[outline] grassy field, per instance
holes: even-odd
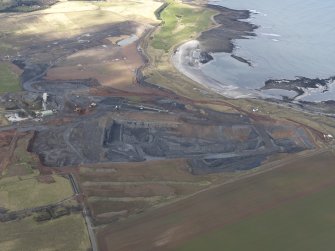
[[[162,25],[158,32],[155,34],[151,43],[151,46],[157,49],[163,50],[167,52],[174,46],[182,42],[196,37],[198,33],[205,30],[212,24],[211,17],[213,14],[213,12],[205,9],[195,8],[189,5],[182,4],[177,2],[173,0],[168,0],[169,5],[161,12]]]
[[[19,136],[15,144],[15,148],[11,156],[10,152],[5,153],[5,157],[9,157],[7,167],[3,172],[0,178],[0,207],[4,207],[11,210],[17,210],[45,205],[59,201],[72,195],[73,193],[70,183],[68,180],[60,176],[54,175],[48,179],[51,183],[44,183],[39,181],[38,179],[44,179],[49,177],[39,176],[38,166],[40,165],[39,160],[37,156],[27,151],[28,145],[33,133],[27,133],[29,134]]]
[[[19,91],[21,89],[20,85],[19,76],[12,70],[8,64],[4,63],[0,63],[0,93],[11,92]]]
[[[27,151],[28,146],[30,141],[33,134],[29,132],[29,134],[19,137],[16,143],[16,146],[11,157],[8,165],[6,169],[3,171],[2,176],[6,177],[17,176],[21,176],[34,174],[34,171],[36,176],[37,171],[36,168],[40,163],[37,155],[34,154]],[[8,152],[7,155],[9,154]]]
[[[8,209],[15,210],[45,205],[59,201],[73,194],[69,181],[59,176],[54,175],[53,178],[56,182],[48,184],[37,181],[33,174],[20,177],[9,177],[0,179],[0,207],[4,207]]]
[[[29,251],[61,251],[59,250],[68,251],[86,251],[90,247],[90,243],[83,218],[80,214],[73,214],[67,216],[41,223],[37,223],[31,218],[27,218],[23,220],[19,221],[4,223],[0,223],[0,243],[1,251],[22,251],[20,250]]]
[[[14,211],[42,206],[58,202],[72,196],[73,192],[69,181],[61,176],[55,175],[41,175],[39,172],[40,164],[38,159],[34,154],[27,152],[27,148],[33,133],[13,133],[2,137],[4,155],[7,160],[6,168],[3,172],[0,178],[0,207]],[[0,223],[0,250],[3,251],[29,250],[33,251],[38,250],[81,250],[86,251],[90,246],[85,224],[82,215],[72,213],[71,215],[39,223],[33,219],[34,216],[15,221]],[[77,205],[77,201],[73,200],[65,201],[66,205]],[[16,149],[10,150],[13,145]],[[7,145],[10,142],[11,147]]]
[[[334,216],[335,203],[333,199],[335,192],[335,171],[333,164],[335,157],[334,153],[330,151],[309,156],[297,155],[294,161],[279,164],[276,169],[242,179],[208,190],[197,195],[128,220],[124,222],[115,223],[99,233],[98,237],[102,247],[120,251],[133,249],[142,250],[174,250],[178,251],[191,250],[253,250],[292,250],[296,251],[315,250],[335,250],[335,241],[333,237],[335,233]]]
[[[203,97],[203,92],[206,92],[206,90],[188,78],[184,76],[174,68],[170,61],[173,50],[175,47],[182,43],[196,38],[200,32],[205,30],[213,26],[211,18],[216,12],[211,10],[185,4],[172,0],[168,0],[169,5],[161,12],[160,16],[162,20],[161,26],[145,40],[143,47],[145,48],[150,61],[150,65],[144,69],[144,74],[147,78],[146,81],[164,87],[184,96],[195,98]],[[202,94],[197,90],[202,89]]]

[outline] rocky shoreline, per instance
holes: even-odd
[[[206,7],[214,10],[220,12],[213,17],[213,21],[217,24],[217,26],[209,30],[202,32],[197,39],[200,43],[201,50],[210,53],[217,53],[221,52],[232,53],[234,49],[233,41],[237,39],[247,39],[250,37],[255,36],[254,30],[258,28],[257,26],[248,22],[243,20],[249,19],[251,14],[249,10],[235,10],[216,5],[207,4]]]
[[[309,89],[313,89],[315,90],[320,89],[320,92],[324,93],[328,91],[329,86],[335,81],[335,77],[334,76],[326,79],[321,79],[317,78],[313,79],[304,77],[297,77],[297,78],[293,80],[283,79],[279,80],[275,80],[271,79],[266,81],[264,87],[261,88],[261,90],[280,90],[293,91],[297,94],[293,96],[295,97],[286,97],[286,99],[291,100],[293,100],[305,94],[308,90]]]
[[[230,85],[226,85],[214,79],[203,73],[201,69],[203,66],[201,55],[201,51],[202,53],[200,42],[196,40],[191,40],[181,45],[175,52],[172,56],[171,60],[176,69],[189,78],[203,86],[215,92],[227,97],[232,98],[255,98],[259,96],[256,91],[249,90],[240,88],[236,86]]]
[[[201,33],[196,40],[186,42],[177,49],[172,57],[172,61],[175,67],[183,74],[202,85],[216,92],[229,98],[251,98],[274,99],[282,100],[286,102],[297,101],[303,102],[305,96],[311,93],[323,94],[332,88],[335,78],[333,77],[322,79],[317,78],[313,79],[302,77],[297,77],[294,79],[269,79],[264,82],[264,86],[256,90],[245,89],[232,85],[225,84],[224,81],[214,79],[203,72],[202,68],[205,63],[215,63],[215,53],[228,53],[233,58],[252,67],[252,63],[248,60],[234,54],[234,41],[238,39],[247,39],[257,35],[253,32],[259,27],[246,21],[251,15],[251,11],[247,10],[235,10],[216,5],[207,4],[203,5],[220,13],[212,17],[217,26]]]
[[[221,82],[214,79],[204,74],[201,68],[205,64],[215,60],[213,54],[222,52],[229,53],[233,53],[234,47],[233,41],[237,39],[246,39],[255,35],[254,31],[258,27],[243,20],[250,18],[250,11],[246,10],[235,10],[215,5],[206,4],[205,7],[220,12],[213,17],[213,21],[218,25],[211,29],[201,33],[196,40],[189,41],[183,44],[176,50],[172,56],[172,63],[180,72],[196,82],[215,92],[230,98],[255,98],[260,96],[257,91],[247,90],[231,85],[225,85]],[[251,65],[250,61],[232,54],[231,55],[232,57],[241,62]]]

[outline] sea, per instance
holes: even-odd
[[[335,0],[209,0],[210,4],[219,5],[233,9],[251,10],[251,17],[247,21],[260,27],[255,30],[256,36],[234,41],[235,48],[233,53],[251,62],[251,66],[233,58],[227,53],[214,53],[214,60],[202,67],[203,72],[210,77],[226,85],[232,85],[244,89],[259,90],[268,79],[294,79],[301,76],[311,78],[328,78],[335,75]],[[306,101],[318,102],[328,100],[335,100],[335,83],[331,83],[326,92],[323,88],[307,90],[299,99]],[[276,97],[295,95],[295,93],[288,91],[275,91],[259,91],[265,94]]]

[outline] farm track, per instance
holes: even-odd
[[[202,186],[207,185],[200,181],[201,182],[196,182],[178,181],[158,180],[153,181],[147,180],[149,181],[119,181],[121,182],[113,181],[86,181],[82,182],[82,186],[86,187],[99,186],[111,186],[111,187],[116,186],[120,186],[139,185],[153,184],[166,185],[183,185],[198,186]]]
[[[91,243],[92,251],[99,251],[98,246],[96,239],[95,232],[94,234],[94,229],[90,215],[89,211],[87,209],[85,204],[83,203],[81,203],[81,204],[83,208],[83,212],[82,212],[85,222],[88,232],[90,241]],[[72,188],[75,194],[76,195],[80,195],[80,191],[79,186],[75,178],[72,174],[69,174],[68,176],[71,183]]]

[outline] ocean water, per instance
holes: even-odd
[[[236,9],[247,9],[252,11],[251,17],[248,21],[261,27],[254,31],[258,36],[234,41],[235,47],[234,54],[250,61],[252,66],[238,61],[226,53],[218,53],[214,55],[215,60],[202,67],[206,75],[224,84],[237,86],[244,89],[258,89],[263,86],[265,81],[269,79],[293,79],[298,76],[313,78],[327,78],[335,75],[335,0],[230,0],[213,0],[209,3]],[[310,101],[335,100],[335,88],[330,87],[326,96],[316,92],[312,92],[302,98]],[[267,93],[276,96],[276,91]]]

